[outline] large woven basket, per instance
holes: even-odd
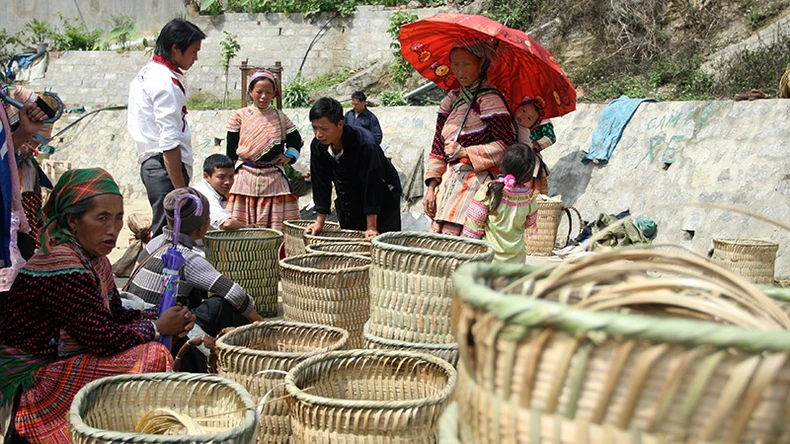
[[[334,242],[366,241],[364,231],[341,229],[324,229],[318,235],[306,234],[304,235],[307,246],[322,243]]]
[[[313,253],[285,258],[280,262],[281,270],[283,301],[283,315],[285,320],[333,326],[345,329],[349,332],[348,348],[363,348],[363,327],[369,316],[370,298],[369,275],[370,259],[359,255],[350,255],[338,253]]]
[[[786,365],[790,356],[790,320],[775,303],[740,277],[709,262],[691,258],[668,260],[667,256],[634,251],[617,256],[610,253],[588,257],[576,264],[541,270],[527,267],[477,264],[464,267],[453,276],[459,302],[456,330],[459,344],[458,391],[462,442],[565,443],[588,442],[702,442],[790,442],[790,365]],[[641,275],[647,268],[669,274],[659,279]]]
[[[775,263],[778,243],[756,239],[714,239],[713,261],[743,276],[752,283],[774,285]]]
[[[418,343],[395,340],[378,337],[370,333],[369,328],[369,322],[365,324],[364,336],[366,349],[376,349],[399,350],[429,354],[438,357],[447,361],[454,366],[458,364],[458,346],[456,343],[444,344]]]
[[[257,421],[254,402],[245,389],[233,381],[213,375],[181,373],[150,373],[113,376],[93,381],[83,387],[75,396],[68,417],[70,438],[77,444],[142,443],[221,443],[248,444],[255,438]],[[193,418],[203,427],[205,433],[201,435],[159,435],[134,433],[135,428],[147,412],[163,408]]]
[[[284,237],[285,253],[287,257],[306,253],[305,246],[306,246],[305,233],[306,228],[311,224],[315,222],[314,220],[290,220],[283,222],[283,233]],[[324,230],[339,229],[339,223],[326,221],[324,226]]]
[[[257,312],[264,317],[272,317],[277,315],[279,268],[278,270],[279,253],[283,238],[283,234],[279,231],[273,229],[257,228],[249,229],[213,231],[206,234],[204,241],[207,260],[220,272],[243,287],[254,299]]]
[[[392,232],[379,235],[372,240],[373,248],[370,275],[370,286],[371,292],[369,333],[376,337],[400,341],[433,344],[455,344],[455,339],[451,328],[450,315],[452,296],[452,283],[450,277],[457,267],[466,262],[481,261],[491,262],[494,254],[493,248],[486,242],[454,236],[414,232]]]
[[[456,373],[453,367],[445,361],[429,355],[401,351],[379,350],[352,350],[332,352],[303,361],[291,370],[285,379],[291,408],[293,436],[297,443],[368,443],[417,444],[437,442],[439,417],[450,401],[456,383]]]
[[[348,339],[348,333],[343,329],[321,325],[297,323],[282,321],[258,322],[237,328],[218,339],[216,345],[220,366],[220,375],[238,382],[248,390],[256,403],[265,398],[259,422],[258,443],[289,444],[291,439],[290,413],[285,397],[284,376],[293,366],[309,357],[329,351],[343,349]]]
[[[335,242],[315,243],[307,246],[305,250],[309,253],[320,252],[330,252],[352,254],[358,254],[370,257],[372,250],[372,246],[371,242],[364,241],[366,242]]]
[[[538,201],[537,228],[537,232],[531,236],[525,235],[525,248],[528,255],[539,256],[551,255],[555,245],[561,214],[563,209],[563,205],[562,201]]]

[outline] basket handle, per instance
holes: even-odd
[[[584,224],[580,212],[575,207],[571,206],[564,206],[562,212],[567,215],[568,221],[568,233],[566,239],[565,245],[562,247],[567,247],[570,243],[571,239],[576,237],[582,232]],[[573,237],[573,219],[571,213],[572,210],[575,213],[579,221],[579,226],[576,231],[576,235]]]
[[[218,355],[216,351],[216,340],[236,328],[234,327],[227,327],[220,331],[216,338],[208,335],[203,335],[190,339],[182,345],[178,352],[173,365],[173,372],[179,372],[183,361],[183,357],[192,347],[196,347],[200,345],[205,345],[209,350],[209,355],[207,359],[207,365],[208,373],[213,374],[218,373]]]

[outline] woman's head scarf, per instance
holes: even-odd
[[[59,224],[59,220],[65,213],[66,209],[89,198],[104,194],[114,194],[122,196],[117,184],[108,172],[100,168],[68,170],[62,175],[53,189],[46,204],[42,210],[41,219],[43,223],[39,236],[42,253],[48,253],[51,247],[61,244],[75,241],[74,236],[70,229]]]
[[[482,78],[486,78],[487,71],[493,61],[494,61],[496,54],[495,50],[488,44],[479,38],[471,36],[461,36],[453,44],[449,53],[456,49],[463,49],[469,51],[476,57],[482,61],[480,76]]]
[[[251,96],[251,92],[253,88],[253,83],[259,79],[269,79],[274,86],[274,94],[276,97],[279,93],[279,87],[278,82],[275,76],[271,71],[265,69],[261,69],[250,75],[248,83],[247,94],[248,100],[254,104],[253,100]]]

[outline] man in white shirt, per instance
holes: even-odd
[[[209,201],[210,211],[209,217],[211,228],[215,230],[233,230],[247,227],[241,222],[232,218],[231,214],[224,207],[227,200],[227,196],[234,182],[235,171],[234,168],[234,163],[228,156],[221,154],[212,154],[206,158],[203,164],[203,179],[193,187],[206,197]]]
[[[165,225],[164,198],[170,191],[189,185],[193,162],[190,131],[186,120],[187,102],[183,71],[187,70],[197,61],[202,41],[206,36],[197,26],[183,19],[173,19],[163,27],[157,40],[153,59],[144,66],[130,84],[128,110],[128,128],[137,145],[138,161],[141,166],[141,178],[145,186],[153,214],[152,237],[159,235]]]

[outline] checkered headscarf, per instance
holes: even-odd
[[[74,236],[68,228],[60,225],[59,220],[67,208],[89,198],[104,194],[114,194],[122,196],[117,184],[108,172],[100,168],[68,170],[62,175],[53,189],[46,204],[42,210],[41,219],[43,223],[39,236],[42,253],[48,253],[51,247],[60,244],[74,241]]]

